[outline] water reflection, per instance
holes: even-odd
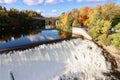
[[[40,42],[44,42],[52,40],[67,38],[71,37],[71,33],[66,32],[57,30],[55,29],[26,29],[26,30],[24,29],[22,30],[15,30],[11,31],[13,30],[7,31],[3,31],[1,35],[0,33],[0,49],[3,49],[17,47],[22,46],[30,44],[36,44]]]
[[[59,34],[61,37],[62,38],[70,38],[72,35],[70,32],[60,31]]]
[[[15,40],[16,40],[27,35],[32,34],[36,34],[40,32],[40,30],[32,29],[21,29],[17,30],[6,30],[8,31],[4,30],[6,31],[1,31],[0,38],[0,42],[7,42],[14,39]]]
[[[37,41],[42,41],[51,40],[60,39],[61,38],[59,34],[59,31],[54,29],[50,29],[52,30],[43,30],[39,33],[34,35],[30,35],[26,37],[32,42]]]

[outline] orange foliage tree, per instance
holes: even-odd
[[[85,8],[81,8],[80,11],[78,19],[79,22],[84,24],[84,22],[90,17],[87,15],[90,15],[88,14],[94,11],[94,9],[90,7],[83,7]]]

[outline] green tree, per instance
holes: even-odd
[[[9,26],[10,22],[10,21],[8,13],[4,10],[0,10],[0,26],[1,28],[5,28],[5,27]]]
[[[114,33],[116,34],[112,34],[112,44],[118,49],[120,49],[120,33]]]
[[[101,32],[101,31],[100,27],[96,26],[95,26],[91,28],[90,28],[88,32],[89,32],[89,33],[92,37],[94,40],[98,41],[98,37],[100,36]]]
[[[98,37],[98,38],[101,43],[102,44],[107,46],[111,44],[111,37],[105,33],[101,35]]]
[[[120,22],[113,28],[116,30],[120,30]]]
[[[73,27],[76,26],[80,26],[80,24],[78,20],[79,14],[79,10],[77,9],[73,9],[71,12],[71,13],[73,17],[73,21],[72,25]]]
[[[102,20],[97,20],[96,23],[94,23],[93,27],[90,27],[89,31],[90,35],[94,38],[92,39],[99,40],[99,36],[104,35],[108,35],[111,28],[111,22],[110,21]]]
[[[111,21],[102,20],[102,21],[101,25],[103,23],[102,27],[102,31],[100,31],[104,34],[105,32],[105,34],[109,34],[111,27],[112,29],[111,22]]]
[[[73,20],[72,26],[75,27],[76,27],[80,26],[80,22],[79,24],[78,20],[74,19],[76,20]]]
[[[69,27],[71,27],[74,19],[73,18],[71,11],[68,15],[66,25]]]
[[[11,17],[17,18],[19,14],[19,11],[16,9],[12,8],[11,10],[10,8],[9,15]]]

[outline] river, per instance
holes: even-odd
[[[35,47],[23,50],[19,50],[15,51],[15,50],[7,52],[7,54],[1,54],[0,57],[0,80],[119,80],[119,79],[110,73],[114,73],[114,71],[117,67],[116,68],[117,65],[115,59],[107,52],[101,47],[96,44],[92,41],[84,38],[78,37],[80,38],[75,38],[67,40],[64,40],[60,42],[54,42],[51,44],[45,44],[39,45]],[[65,39],[67,38],[66,33],[62,31],[62,32],[55,29],[49,29],[45,30],[37,30],[37,35],[36,32],[28,35],[23,36],[22,39],[26,38],[29,40],[34,42],[44,40],[42,41],[48,40],[63,39],[61,38]],[[0,43],[4,43],[11,42],[11,40],[16,41],[20,39],[21,39],[21,37],[16,40],[13,38],[12,37],[10,41],[4,41]],[[26,41],[25,43],[29,42],[30,41]],[[22,43],[23,42],[19,43],[22,44]],[[12,45],[11,43],[10,46]]]
[[[8,35],[6,32],[2,34],[1,33],[0,45],[0,49],[7,49],[19,47],[23,47],[24,46],[38,44],[48,42],[56,40],[58,40],[66,38],[70,38],[72,33],[69,33],[55,29],[51,28],[48,24],[47,26],[46,24],[45,29],[33,29],[29,30],[25,29],[16,31],[14,32],[10,32]]]

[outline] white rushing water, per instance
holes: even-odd
[[[105,59],[102,52],[102,49],[92,42],[88,40],[83,40],[79,38],[80,39],[73,39],[69,41],[63,41],[59,43],[50,44],[46,45],[41,45],[32,49],[25,50],[23,51],[19,51],[9,52],[7,55],[5,54],[0,55],[0,80],[13,80],[12,76],[15,78],[13,79],[15,80],[73,80],[76,78],[78,78],[78,80],[97,80],[97,79],[101,80],[105,80],[107,78],[101,73],[106,73],[110,71],[110,63],[105,61]],[[11,74],[12,72],[12,75]]]

